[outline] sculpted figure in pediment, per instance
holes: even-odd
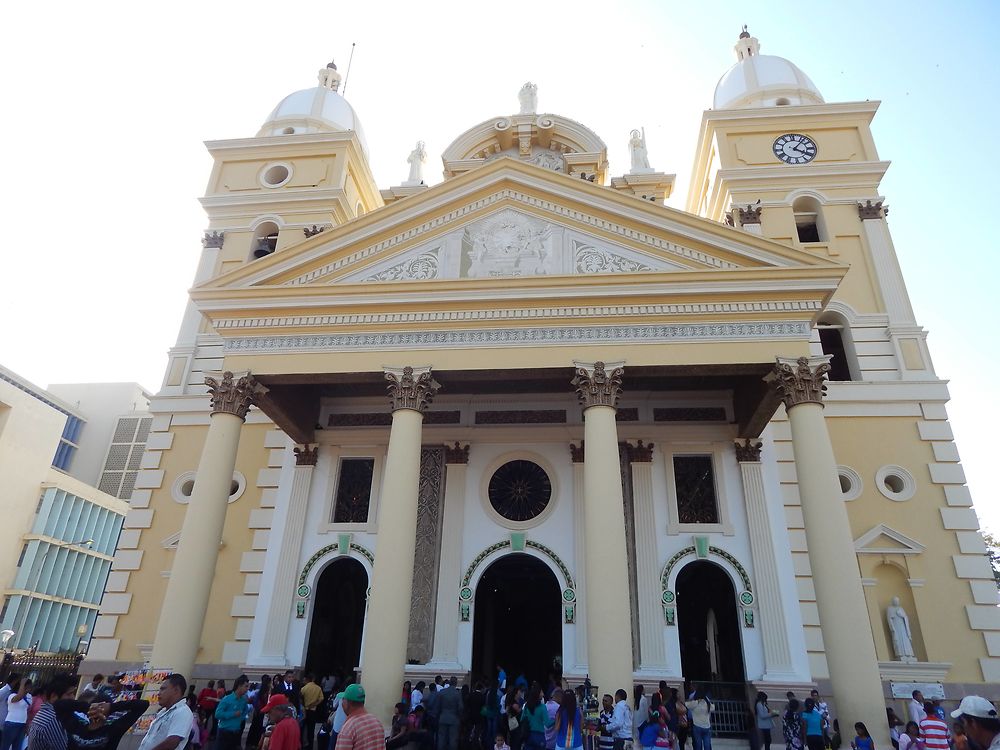
[[[467,233],[467,241],[472,247],[466,252],[470,263],[467,273],[469,277],[493,277],[542,275],[554,273],[550,225],[521,213],[506,209],[471,226]]]

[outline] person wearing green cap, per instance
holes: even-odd
[[[385,732],[381,721],[375,716],[367,712],[364,705],[366,696],[363,687],[359,684],[350,684],[343,693],[342,703],[347,719],[337,738],[337,750],[384,750],[385,742]]]

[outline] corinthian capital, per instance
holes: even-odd
[[[796,359],[777,357],[774,370],[764,379],[772,383],[787,409],[802,403],[822,403],[826,388],[825,376],[831,369],[829,363],[830,355],[811,357],[800,357]]]
[[[434,380],[430,367],[415,368],[408,366],[402,368],[385,368],[385,378],[391,383],[387,387],[393,412],[400,409],[407,409],[423,412],[431,402],[434,396],[440,388],[440,384]]]
[[[248,371],[238,375],[226,370],[220,377],[206,376],[205,381],[212,398],[212,414],[219,413],[226,413],[235,415],[244,420],[251,405],[255,404],[255,399],[267,392],[266,388],[255,380]]]
[[[624,369],[624,362],[618,362],[607,365],[603,362],[588,363],[573,361],[577,371],[571,383],[575,386],[579,398],[585,409],[594,406],[606,406],[615,407],[622,390],[622,380]]]

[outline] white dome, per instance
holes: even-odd
[[[807,75],[791,62],[781,57],[759,54],[759,41],[744,31],[735,47],[738,62],[724,74],[715,88],[714,109],[735,109],[825,103],[822,95]]]
[[[320,70],[321,85],[295,92],[285,97],[272,111],[258,132],[256,137],[308,133],[355,132],[367,157],[368,149],[361,123],[354,109],[336,90],[341,80],[334,67]]]

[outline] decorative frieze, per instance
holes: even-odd
[[[301,448],[297,446],[293,449],[295,456],[296,466],[316,466],[318,458],[318,445],[311,446],[306,445]]]
[[[205,376],[205,383],[208,387],[211,397],[212,409],[211,414],[222,413],[232,414],[244,421],[250,407],[254,402],[255,398],[266,393],[266,388],[255,380],[249,372],[244,373],[237,377],[230,371],[223,372],[221,378],[210,376]]]
[[[741,226],[752,225],[757,225],[761,224],[762,206],[749,204],[744,208],[738,208],[739,220]]]
[[[360,324],[397,324],[407,322],[442,322],[489,321],[538,319],[619,318],[623,316],[647,317],[658,316],[702,316],[715,314],[794,313],[812,314],[823,309],[823,305],[815,300],[760,300],[744,302],[701,302],[613,305],[588,305],[476,309],[470,310],[409,311],[401,313],[368,313],[276,316],[223,319],[214,324],[217,329],[233,330],[238,329],[313,327],[356,326]]]
[[[426,367],[415,369],[409,365],[401,369],[391,368],[385,368],[385,377],[391,384],[387,386],[392,410],[409,409],[422,412],[426,409],[441,386],[432,376],[430,367]]]
[[[375,351],[390,349],[425,349],[435,347],[493,348],[507,345],[538,346],[597,343],[699,341],[778,339],[799,339],[809,335],[811,328],[809,320],[779,322],[717,323],[700,324],[587,326],[432,330],[426,331],[329,334],[228,338],[224,340],[224,352]]]
[[[743,443],[735,442],[735,449],[738,462],[742,463],[747,462],[760,462],[761,458],[762,443],[752,441],[748,437]]]
[[[327,418],[327,427],[375,427],[391,425],[392,419],[390,414],[383,412],[366,412],[362,413],[330,413]],[[461,422],[461,411],[427,411],[424,415],[424,425],[457,424]]]
[[[624,371],[623,362],[612,363],[610,374],[606,369],[605,362],[599,361],[592,364],[575,361],[576,374],[570,383],[575,386],[578,397],[585,409],[595,406],[606,406],[615,407],[622,391],[622,380]]]
[[[884,201],[880,200],[873,204],[869,198],[863,205],[860,201],[857,205],[859,218],[862,220],[877,219],[883,219],[888,213],[888,207],[883,205]]]
[[[765,379],[774,386],[787,409],[802,403],[817,403],[822,404],[826,389],[826,374],[830,371],[829,356],[801,357],[794,360],[780,357],[776,358],[775,368]]]
[[[560,424],[566,422],[566,410],[496,410],[494,411],[476,411],[475,416],[475,424]]]
[[[635,422],[639,421],[639,412],[638,408],[632,407],[627,408],[619,408],[616,412],[616,422]]]
[[[726,409],[722,407],[667,407],[653,409],[653,421],[660,422],[723,421],[727,421]]]
[[[224,239],[224,232],[213,231],[211,232],[206,231],[202,239],[203,248],[206,249],[212,248],[219,249],[223,247]]]
[[[467,443],[463,448],[457,440],[452,447],[445,445],[444,452],[444,462],[447,464],[468,464],[470,447]]]

